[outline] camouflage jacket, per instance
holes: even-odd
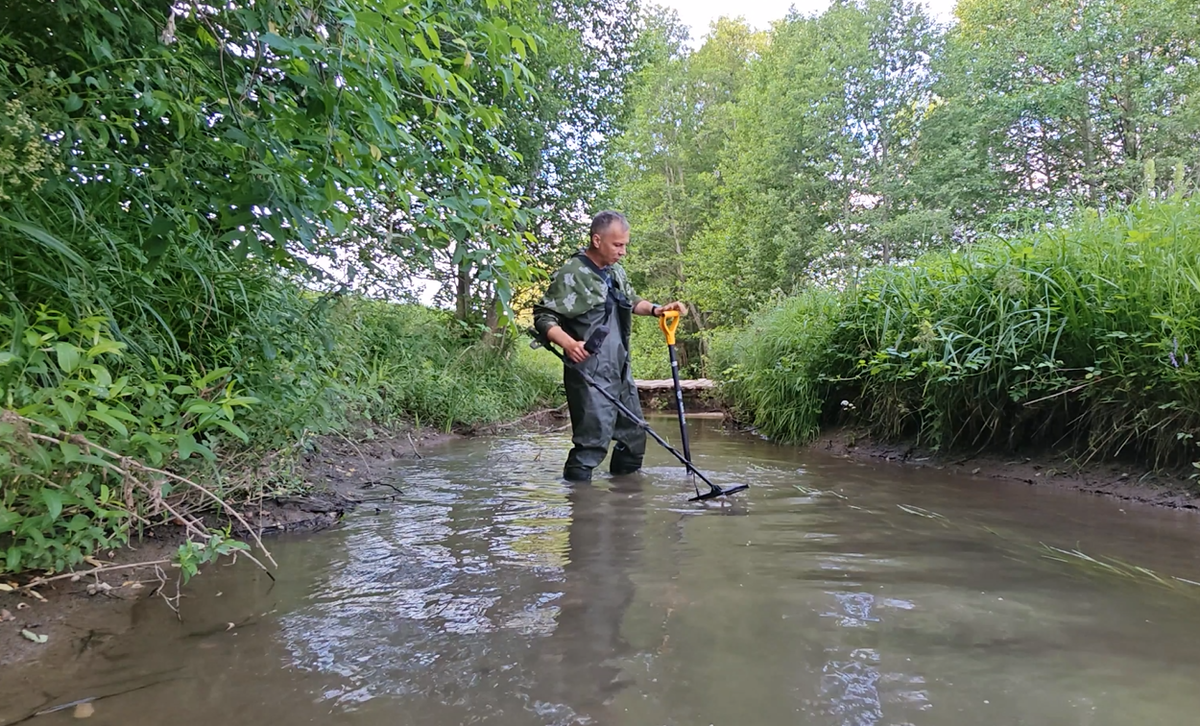
[[[562,327],[576,339],[584,339],[585,328],[591,327],[592,318],[599,318],[603,323],[603,311],[608,295],[608,286],[600,271],[581,251],[569,259],[553,275],[549,286],[540,304],[534,306],[534,327],[543,338],[549,330],[556,325]],[[625,272],[619,263],[615,263],[605,270],[611,276],[614,285],[628,301],[629,306],[636,306],[642,299],[634,291]],[[623,337],[628,339],[628,330],[622,330]]]

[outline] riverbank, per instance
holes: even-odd
[[[867,429],[845,427],[824,431],[804,448],[865,462],[882,462],[909,467],[927,467],[973,479],[1016,482],[1102,496],[1139,504],[1175,509],[1200,510],[1200,484],[1183,475],[1151,470],[1128,462],[1103,461],[1078,464],[1064,453],[1047,451],[1031,455],[1005,455],[989,452],[940,454],[910,442],[888,443],[875,438]]]
[[[68,719],[77,700],[94,699],[94,719],[115,724],[155,713],[178,713],[181,726],[235,716],[240,721],[310,719],[315,708],[334,717],[404,720],[414,712],[443,725],[528,712],[529,702],[552,703],[541,715],[604,718],[603,699],[616,698],[609,712],[635,723],[669,723],[666,710],[637,710],[670,671],[680,683],[703,684],[711,668],[695,665],[697,648],[761,690],[725,712],[717,704],[684,714],[693,722],[737,723],[754,701],[770,702],[772,664],[750,665],[742,637],[714,643],[708,624],[735,612],[773,629],[755,633],[763,649],[783,639],[779,654],[800,656],[796,672],[812,674],[806,689],[836,707],[843,693],[828,693],[828,672],[845,664],[851,683],[864,664],[853,656],[865,636],[887,645],[900,688],[932,673],[947,688],[933,706],[952,713],[940,726],[1011,693],[1014,664],[1041,663],[1031,682],[1094,663],[1106,689],[1129,671],[1110,659],[1119,655],[1135,665],[1159,663],[1171,693],[1178,692],[1189,648],[1179,636],[1200,612],[1200,590],[1184,582],[1162,585],[1134,568],[1200,583],[1198,516],[1013,485],[977,483],[939,472],[860,463],[776,446],[762,438],[722,431],[713,419],[689,422],[706,471],[726,481],[751,473],[756,485],[724,504],[689,505],[680,467],[662,450],[651,449],[652,469],[643,477],[598,480],[594,486],[568,487],[557,477],[567,433],[464,438],[420,451],[424,459],[398,464],[406,497],[378,514],[363,507],[341,525],[313,536],[281,536],[269,542],[280,565],[275,584],[248,566],[212,568],[187,588],[180,623],[155,599],[138,603],[130,630],[81,657],[0,672],[0,726],[47,708],[68,707],[45,721]],[[780,726],[796,719],[794,703],[785,698],[767,722]],[[1055,559],[1050,546],[1077,551],[1119,568],[1113,572],[1080,557]],[[1048,687],[1060,702],[1048,717],[1073,712],[1069,698]],[[989,673],[962,672],[983,657],[995,660]],[[670,416],[651,419],[669,434]],[[906,703],[901,690],[889,703]]]
[[[1128,208],[1103,214],[1082,210],[1067,223],[1006,239],[994,238],[955,250],[927,253],[908,264],[871,268],[852,287],[812,286],[755,316],[749,325],[713,338],[711,370],[720,372],[723,393],[740,418],[774,440],[805,445],[841,425],[862,428],[876,441],[920,441],[939,451],[1021,451],[1048,468],[1067,470],[1057,452],[1066,450],[1083,462],[1132,461],[1141,469],[1119,471],[1135,481],[1148,471],[1193,474],[1200,457],[1200,290],[1200,198],[1142,199]],[[1120,491],[1125,484],[1106,475],[1073,485],[1085,490]],[[1013,476],[1037,479],[1038,470]]]
[[[184,538],[182,528],[169,525],[149,530],[136,545],[117,550],[102,559],[107,570],[54,581],[31,592],[0,594],[0,667],[8,668],[35,661],[57,662],[78,657],[82,652],[115,638],[132,626],[130,617],[134,603],[146,598],[174,594],[174,574],[166,564]],[[272,535],[291,532],[311,532],[331,527],[355,507],[404,499],[404,484],[389,478],[397,462],[420,458],[438,447],[458,438],[533,429],[552,430],[568,425],[565,408],[542,409],[509,422],[480,426],[459,426],[450,432],[407,427],[365,436],[328,435],[316,438],[309,450],[296,461],[296,473],[306,486],[303,494],[269,496],[243,509],[241,513],[270,548]],[[926,467],[962,476],[965,482],[1008,481],[1096,495],[1154,507],[1200,510],[1200,489],[1193,480],[1109,461],[1077,465],[1066,456],[1052,451],[1014,457],[988,452],[942,454],[909,442],[883,442],[864,427],[829,428],[802,448],[860,461],[908,467]],[[707,406],[688,405],[689,413],[703,413],[721,407],[713,395],[706,395]],[[37,644],[21,634],[24,629],[47,640]],[[726,411],[726,426],[745,428]],[[161,575],[169,575],[165,587]]]
[[[120,635],[132,626],[131,615],[134,604],[143,599],[176,595],[175,570],[167,563],[185,538],[182,526],[165,525],[150,529],[132,545],[101,555],[102,568],[55,580],[35,588],[0,593],[0,668],[9,669],[36,661],[65,662]],[[390,478],[396,462],[421,458],[425,453],[456,439],[507,430],[559,427],[563,411],[547,408],[508,423],[484,427],[458,427],[449,432],[409,426],[354,439],[339,435],[320,436],[296,463],[296,475],[306,484],[304,493],[270,496],[246,504],[240,512],[270,550],[272,535],[296,532],[312,532],[332,527],[350,510],[377,502],[403,500],[403,484]],[[231,526],[236,537],[249,534],[234,522],[212,518],[209,524]],[[47,639],[39,643],[22,634],[24,630]],[[12,577],[0,577],[0,583],[18,584]]]
[[[175,593],[174,573],[164,564],[183,540],[181,528],[166,526],[151,530],[135,546],[119,549],[103,559],[108,570],[55,581],[30,592],[0,594],[0,668],[10,669],[35,662],[52,663],[71,661],[133,628],[132,611],[137,601]],[[303,495],[268,497],[241,512],[271,548],[273,536],[289,532],[311,532],[334,526],[349,510],[379,502],[404,501],[404,483],[391,478],[396,463],[420,458],[459,438],[524,430],[555,430],[567,425],[565,409],[544,409],[510,422],[482,427],[461,427],[449,433],[427,429],[404,428],[368,437],[321,436],[297,463],[297,471],[309,490]],[[1097,495],[1153,507],[1200,510],[1200,492],[1192,481],[1108,462],[1076,466],[1063,455],[1005,456],[992,453],[940,454],[914,444],[881,442],[863,428],[843,427],[827,430],[802,448],[853,460],[907,467],[927,467],[961,476],[966,487],[970,482],[1007,481]],[[23,630],[47,639],[37,644],[21,634]],[[729,415],[725,425],[741,428]]]

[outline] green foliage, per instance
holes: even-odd
[[[510,93],[498,84],[480,84],[480,99],[502,111],[504,122],[492,131],[499,143],[478,149],[487,168],[521,198],[522,260],[534,271],[552,266],[586,231],[586,210],[596,210],[596,200],[608,183],[603,161],[609,147],[619,135],[625,111],[628,79],[639,62],[633,48],[637,0],[510,0],[504,18],[537,39],[538,47],[518,56],[528,74],[525,94]],[[414,258],[424,277],[442,282],[433,302],[453,306],[460,320],[484,323],[494,328],[505,322],[501,305],[506,283],[526,282],[525,274],[498,281],[492,259],[471,254],[479,245],[467,238],[463,243],[429,249],[428,258]],[[394,230],[380,225],[376,237],[382,239]]]
[[[750,314],[771,300],[814,284],[856,285],[866,270],[1001,233],[1007,235],[1063,222],[1078,205],[1117,210],[1146,190],[1170,193],[1195,182],[1200,164],[1200,66],[1196,65],[1200,28],[1189,0],[1017,0],[960,0],[955,24],[938,28],[920,4],[909,0],[843,0],[816,14],[790,13],[761,35],[728,18],[714,24],[698,49],[688,50],[671,15],[648,13],[643,40],[649,64],[636,75],[628,127],[613,152],[616,206],[630,212],[633,228],[629,267],[638,290],[685,299],[694,308],[689,346],[704,354],[702,342],[712,331],[745,324]]]
[[[85,0],[46,3],[17,0],[0,25],[0,292],[6,317],[0,317],[0,377],[5,411],[0,437],[0,571],[70,568],[99,548],[123,543],[133,527],[179,518],[260,492],[267,482],[232,471],[234,458],[268,450],[292,451],[312,434],[344,430],[367,419],[386,425],[415,419],[445,428],[506,418],[557,395],[557,385],[543,366],[497,335],[477,346],[482,331],[429,311],[349,296],[323,274],[365,287],[394,287],[448,259],[488,286],[493,311],[507,305],[513,287],[529,279],[520,180],[505,179],[496,160],[516,158],[505,114],[533,100],[528,62],[543,43],[513,20],[536,20],[550,10],[534,2],[411,0],[278,0],[217,6]],[[238,545],[225,533],[194,529],[178,556],[184,574]]]
[[[944,233],[945,224],[913,199],[906,180],[915,162],[914,145],[930,96],[929,60],[939,40],[927,16],[918,6],[898,0],[836,3],[819,17],[787,16],[767,34],[754,32],[743,22],[719,20],[696,51],[686,50],[673,16],[650,17],[646,34],[652,62],[637,76],[630,123],[613,156],[619,182],[613,192],[619,206],[629,212],[635,228],[630,263],[635,282],[650,293],[682,298],[694,306],[688,328],[698,353],[709,330],[744,322],[748,313],[777,294],[794,291],[814,275],[852,277],[863,265],[910,255]]]
[[[1090,0],[1086,2],[961,0],[956,7],[957,24],[946,34],[945,51],[935,60],[937,102],[922,130],[919,146],[924,163],[913,180],[916,195],[949,211],[960,225],[1019,229],[1022,223],[1059,218],[1079,201],[1090,206],[1117,207],[1130,202],[1147,186],[1143,171],[1148,160],[1169,169],[1177,164],[1195,174],[1200,110],[1196,100],[1200,71],[1194,60],[1200,48],[1200,21],[1190,0]]]
[[[843,302],[836,292],[814,288],[789,299],[753,318],[748,326],[736,332],[723,331],[714,338],[709,369],[722,383],[723,392],[741,416],[751,420],[767,434],[788,441],[804,441],[817,436],[829,402],[831,386],[826,377],[831,356],[830,339],[838,322]]]
[[[728,391],[766,434],[794,441],[812,438],[821,424],[851,418],[886,437],[911,435],[938,447],[1049,445],[1073,446],[1085,456],[1135,455],[1164,466],[1193,461],[1200,413],[1200,200],[1143,200],[1124,213],[1081,212],[1071,226],[921,257],[912,266],[874,269],[857,288],[840,293],[811,291],[788,301],[721,345],[717,364],[727,366]]]
[[[448,314],[417,306],[401,306],[362,300],[337,315],[346,334],[338,349],[350,357],[344,388],[353,408],[367,419],[386,425],[413,420],[448,431],[456,425],[473,425],[509,419],[556,398],[561,387],[561,369],[513,339],[500,347],[472,342],[479,339],[478,331],[465,329]]]
[[[693,54],[685,51],[686,30],[672,12],[648,15],[639,45],[646,62],[634,78],[630,115],[625,133],[613,146],[614,205],[625,212],[634,226],[630,253],[625,264],[640,295],[662,303],[681,299],[689,301],[691,312],[680,325],[678,351],[684,376],[699,373],[711,311],[715,309],[707,284],[716,274],[717,259],[696,237],[719,213],[717,168],[734,126],[732,115],[739,93],[748,76],[747,60],[763,46],[764,34],[752,31],[745,22],[722,20],[715,24],[705,44]],[[646,332],[635,335],[633,354],[636,376],[664,378],[670,371],[660,332],[652,321],[638,326]]]
[[[233,538],[228,527],[224,531],[214,532],[205,541],[189,540],[179,546],[174,559],[179,565],[182,583],[186,584],[192,577],[199,573],[199,569],[202,565],[216,561],[222,557],[248,551],[248,545]]]
[[[264,305],[257,318],[275,347],[269,357],[262,352],[262,338],[247,336],[206,354],[205,364],[224,363],[203,373],[170,360],[132,354],[127,345],[110,337],[110,321],[100,314],[79,320],[43,308],[30,320],[0,316],[0,391],[5,411],[0,431],[0,572],[74,567],[96,551],[124,543],[134,523],[157,523],[174,517],[163,503],[182,509],[194,492],[180,480],[165,475],[220,471],[233,452],[293,445],[305,436],[344,429],[362,420],[385,426],[415,422],[444,429],[504,420],[560,398],[561,369],[524,347],[479,345],[477,331],[465,329],[448,314],[421,307],[347,298],[334,305],[314,301],[280,280],[254,303]],[[178,554],[185,577],[201,564],[240,547],[227,533],[213,532],[208,540],[191,539]],[[258,491],[267,482],[251,480],[248,492],[213,483],[209,489],[216,497],[235,500]],[[280,318],[307,323],[290,328],[279,324]]]
[[[671,377],[670,359],[664,335],[660,329],[657,319],[640,316],[634,316],[631,338],[631,357],[634,376],[639,379],[666,379]],[[685,340],[681,335],[677,340],[677,355],[684,349]],[[687,377],[695,371],[681,365],[681,377]]]
[[[9,21],[0,30],[0,95],[6,105],[0,124],[0,165],[6,209],[0,209],[0,249],[19,257],[21,248],[76,267],[118,247],[134,268],[152,269],[173,248],[193,255],[198,248],[313,272],[308,263],[322,259],[344,276],[403,273],[438,250],[454,248],[494,276],[502,303],[523,277],[522,218],[514,190],[489,168],[489,154],[507,152],[495,133],[504,120],[496,101],[525,93],[529,75],[521,59],[538,41],[505,19],[505,2],[449,3],[436,0],[278,0],[216,7],[89,0],[31,1],[8,3]],[[41,300],[44,282],[20,273],[6,280],[20,300]],[[382,264],[388,256],[405,262],[397,272]]]
[[[131,522],[152,516],[145,506],[148,493],[136,491],[127,457],[157,467],[192,458],[215,460],[214,444],[229,437],[247,443],[247,433],[234,422],[239,411],[259,401],[238,391],[227,367],[202,375],[191,370],[185,376],[157,359],[131,360],[124,355],[125,345],[109,337],[105,318],[93,316],[74,322],[61,313],[42,309],[29,321],[0,317],[0,339],[8,344],[0,357],[0,387],[5,413],[0,425],[0,530],[3,569],[12,572],[37,568],[56,570],[77,565],[97,549],[124,543]],[[165,480],[149,497],[170,497],[175,484]]]

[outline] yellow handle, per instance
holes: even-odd
[[[680,319],[680,311],[672,310],[670,311],[664,311],[660,314],[659,321],[659,326],[665,336],[668,345],[675,345],[676,341],[675,332],[678,326]]]

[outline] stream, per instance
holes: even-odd
[[[570,431],[455,440],[398,463],[391,481],[405,492],[398,501],[362,506],[332,531],[272,538],[268,543],[279,565],[275,583],[246,563],[211,568],[185,588],[180,620],[154,597],[137,603],[133,630],[89,654],[88,666],[45,675],[38,694],[16,694],[0,673],[0,725],[48,700],[57,704],[115,692],[94,702],[94,723],[182,726],[303,723],[380,725],[887,726],[1103,726],[1187,723],[1200,711],[1200,588],[1173,577],[1200,582],[1200,517],[1039,487],[952,476],[935,470],[860,463],[772,443],[698,417],[688,422],[697,467],[715,481],[752,484],[728,501],[688,503],[692,485],[677,461],[651,441],[644,472],[620,479],[598,472],[593,484],[572,486],[559,479]],[[1145,567],[1168,581],[1106,570],[1080,555]],[[37,725],[74,722],[71,708],[33,719]],[[673,441],[679,437],[674,419],[654,417],[650,423]]]

